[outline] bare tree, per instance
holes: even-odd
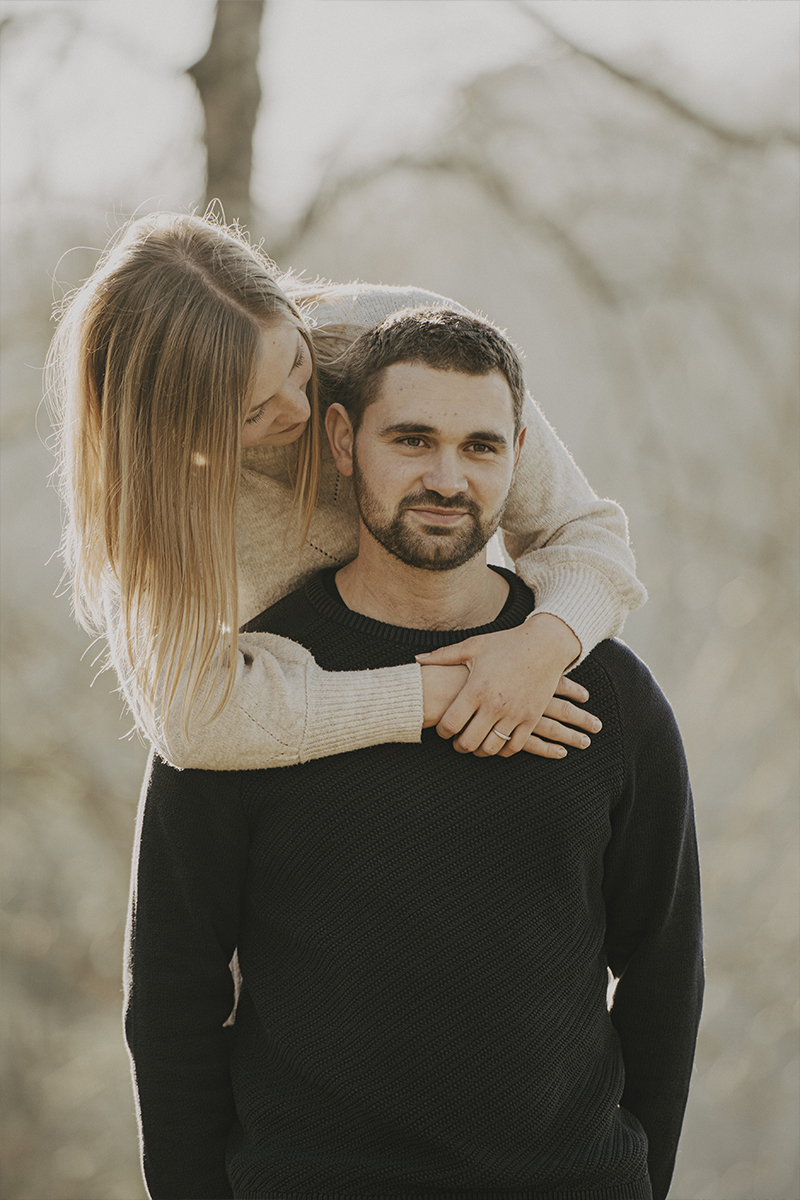
[[[215,21],[211,39],[205,54],[187,72],[196,84],[204,110],[207,159],[206,204],[217,198],[221,202],[228,220],[236,219],[244,226],[249,226],[252,215],[250,192],[253,153],[252,144],[262,94],[258,70],[260,31],[266,0],[217,0]]]

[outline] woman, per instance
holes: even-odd
[[[48,360],[59,436],[59,478],[66,514],[63,549],[77,617],[85,627],[108,638],[111,658],[138,724],[168,761],[184,768],[241,769],[283,765],[388,741],[417,741],[423,725],[432,725],[460,751],[508,756],[521,750],[559,758],[600,723],[568,701],[586,701],[587,692],[561,676],[600,640],[618,633],[627,611],[643,602],[620,508],[597,498],[538,410],[528,404],[526,446],[503,525],[506,546],[537,599],[537,612],[521,628],[467,641],[431,655],[424,664],[342,674],[321,671],[307,652],[287,639],[236,630],[315,571],[356,555],[357,514],[348,482],[336,475],[321,427],[319,408],[342,351],[361,330],[404,306],[451,302],[414,289],[306,284],[283,275],[235,231],[195,215],[156,214],[132,222],[110,246],[92,275],[66,305]]]

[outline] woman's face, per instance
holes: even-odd
[[[242,447],[267,446],[284,446],[292,443],[300,437],[310,416],[310,406],[306,394],[306,387],[311,376],[312,366],[308,348],[298,328],[287,320],[270,326],[262,335],[262,354],[256,377],[249,410],[242,430]]]

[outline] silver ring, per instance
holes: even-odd
[[[506,735],[502,733],[495,727],[489,732],[491,732],[502,738],[506,742],[510,740],[513,735]]]

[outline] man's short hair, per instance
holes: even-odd
[[[504,376],[510,388],[513,404],[515,440],[521,430],[525,387],[521,362],[518,353],[505,335],[489,322],[477,317],[438,307],[421,307],[402,310],[388,317],[374,328],[363,332],[351,345],[337,363],[336,376],[326,389],[329,400],[341,403],[346,410],[355,431],[360,427],[366,409],[379,395],[383,373],[388,367],[400,363],[418,363],[439,371],[452,371],[479,376],[498,371]]]

